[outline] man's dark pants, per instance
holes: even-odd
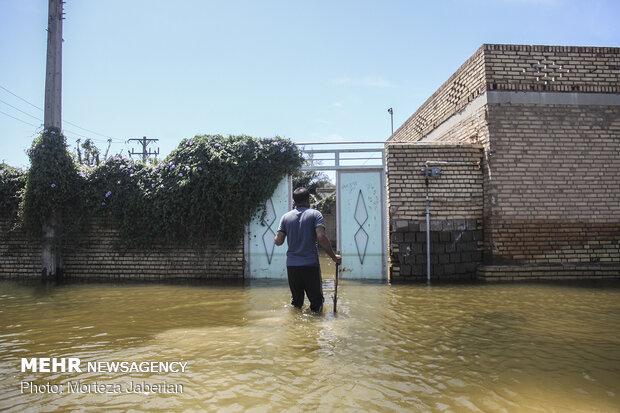
[[[287,266],[288,280],[292,296],[291,304],[295,307],[301,308],[304,301],[304,291],[310,302],[310,309],[314,312],[321,312],[324,299],[322,291],[322,282],[320,266]]]

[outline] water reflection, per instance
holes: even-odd
[[[329,298],[333,284],[325,275],[326,313],[318,316],[291,308],[286,282],[256,282],[246,285],[76,284],[47,288],[0,281],[0,407],[9,411],[82,409],[85,405],[102,408],[179,411],[191,410],[260,411],[335,411],[619,411],[620,387],[620,290],[616,281],[601,287],[536,284],[487,285],[391,285],[343,281],[339,290],[339,312],[333,315]],[[19,358],[34,357],[77,357],[85,361],[189,361],[187,373],[20,373]],[[183,384],[183,394],[62,394],[20,394],[19,383],[23,380],[64,383],[73,380],[109,382],[140,380]]]

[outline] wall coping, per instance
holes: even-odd
[[[445,148],[449,147],[456,148],[463,148],[484,149],[484,145],[480,144],[470,143],[463,142],[465,143],[444,142],[444,141],[439,142],[417,141],[386,141],[386,147],[396,146],[416,148],[424,147],[425,148]]]

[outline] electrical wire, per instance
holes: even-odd
[[[16,110],[21,113],[26,115],[34,119],[42,122],[42,119],[41,119],[26,112],[4,101],[0,99],[0,102]]]
[[[35,105],[24,99],[7,89],[1,85],[0,84],[0,89],[2,89],[26,103],[35,108],[41,111],[43,111],[43,109]]]
[[[101,142],[107,142],[107,139],[111,139],[115,143],[125,143],[125,140],[114,138],[83,127],[67,120],[62,121],[66,123],[85,131],[101,137],[106,138],[106,140],[96,139],[90,138],[91,140]],[[40,111],[43,111],[43,109],[35,105],[11,91],[0,84],[0,88],[8,93]],[[34,116],[4,101],[0,100],[3,103],[24,114],[37,120],[42,121],[41,119]],[[79,133],[63,129],[63,131],[69,132],[75,135],[85,137],[83,138],[88,138],[88,137]],[[25,121],[16,118],[3,112],[4,114],[20,121],[25,122]]]
[[[95,138],[91,138],[83,134],[70,130],[63,128],[63,133],[68,137],[74,138],[75,137],[68,136],[67,133],[74,135],[80,138],[90,139],[97,142],[108,142],[108,140],[99,139]],[[14,109],[21,113],[41,122],[43,122],[43,120],[24,111],[0,99],[0,102]],[[34,126],[38,126],[15,117],[5,112],[0,112],[1,113],[14,119],[29,125]],[[111,138],[114,143],[121,143],[121,141],[117,141]],[[71,122],[65,121],[67,123]]]
[[[37,127],[37,128],[41,126],[42,125],[36,125],[18,118],[6,113],[7,112],[0,111],[0,114],[2,114],[9,117],[26,124],[32,126]]]

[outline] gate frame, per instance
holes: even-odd
[[[337,174],[335,179],[337,206],[336,222],[337,228],[337,250],[342,250],[342,219],[340,212],[341,203],[340,184],[340,174],[344,172],[380,172],[381,200],[381,236],[382,250],[381,281],[388,281],[388,270],[387,237],[388,231],[387,212],[386,172],[385,141],[372,141],[370,142],[337,142],[315,143],[298,143],[297,145],[319,146],[332,145],[343,147],[354,145],[358,148],[344,149],[340,148],[332,149],[302,149],[303,153],[309,155],[310,165],[304,166],[300,169],[308,171],[333,171]],[[375,156],[357,157],[347,157],[346,154],[360,155],[367,154]],[[380,164],[366,165],[369,160],[380,161]],[[313,164],[317,161],[333,163],[333,165]],[[328,157],[314,158],[315,154]],[[359,146],[373,146],[360,148]]]
[[[337,226],[337,245],[339,250],[342,251],[342,224],[341,213],[340,176],[343,173],[379,173],[381,205],[381,215],[380,219],[381,225],[381,257],[382,261],[381,266],[381,281],[388,281],[387,264],[387,233],[388,229],[387,224],[387,209],[386,186],[386,176],[385,169],[377,168],[357,168],[353,169],[341,169],[336,172],[336,184],[337,212],[336,218]]]
[[[336,175],[336,183],[337,211],[339,211],[341,198],[339,184],[339,176],[341,172],[380,172],[381,198],[381,214],[382,266],[381,281],[388,281],[387,242],[388,230],[387,213],[385,141],[370,141],[368,142],[325,142],[297,143],[309,164],[302,166],[301,171],[333,171]],[[251,272],[252,267],[249,234],[250,222],[245,227],[243,244],[244,250],[244,279],[253,279]],[[342,244],[341,214],[337,214],[337,248],[341,250]],[[290,174],[286,179],[288,180],[289,200],[289,211],[292,206],[292,180]],[[302,146],[325,146],[331,145],[338,146],[334,149],[306,149]],[[345,148],[354,144],[354,148]],[[316,153],[321,158],[314,158]],[[331,163],[326,166],[323,162]],[[369,166],[368,161],[372,161]]]

